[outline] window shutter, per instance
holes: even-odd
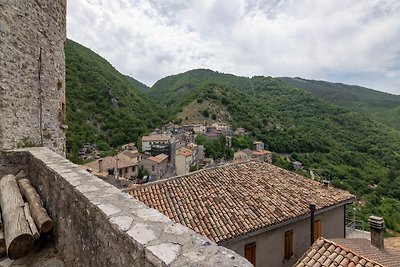
[[[245,246],[245,258],[251,263],[255,266],[256,266],[256,243],[254,242],[246,245]]]

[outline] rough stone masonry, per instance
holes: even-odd
[[[11,149],[19,147],[42,146],[48,147],[60,155],[65,155],[65,65],[64,48],[66,37],[66,0],[0,0],[0,150]]]

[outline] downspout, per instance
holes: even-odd
[[[315,204],[310,204],[310,230],[311,228],[310,234],[311,232],[310,237],[310,244],[311,246],[314,242],[314,223],[315,211],[316,207]]]
[[[343,230],[343,237],[346,238],[346,209],[347,205],[344,205],[343,209],[344,211],[344,215]]]

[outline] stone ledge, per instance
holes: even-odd
[[[89,264],[100,266],[113,265],[123,266],[127,265],[150,266],[252,266],[248,261],[232,251],[218,245],[182,225],[174,223],[167,217],[156,210],[149,208],[139,201],[86,171],[46,148],[31,148],[27,149],[19,149],[6,152],[9,158],[25,156],[28,173],[28,177],[41,194],[47,209],[55,222],[55,231],[56,245],[67,264],[82,266]]]

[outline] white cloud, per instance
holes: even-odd
[[[67,28],[68,37],[91,48],[111,62],[118,70],[150,85],[162,77],[195,68],[205,68],[242,75],[302,76],[302,77],[354,83],[400,94],[399,66],[400,50],[400,2],[396,0],[377,1],[373,0],[342,1],[330,0],[321,1],[305,0],[205,0],[201,1],[189,0],[115,0],[111,1],[99,0],[69,0]]]

